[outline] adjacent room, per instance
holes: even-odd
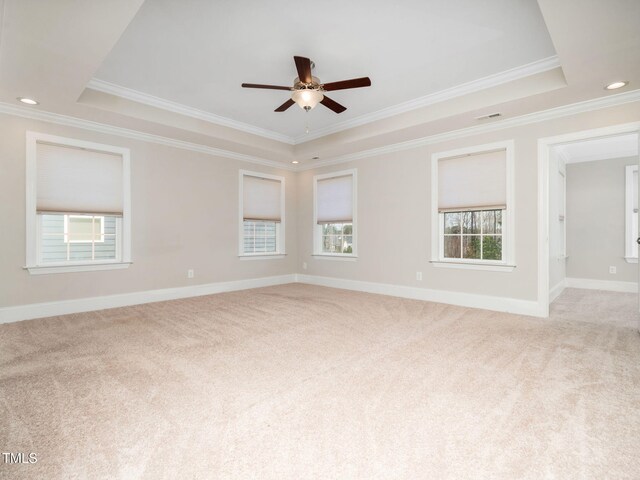
[[[627,133],[583,140],[554,146],[550,158],[550,206],[550,296],[552,317],[577,318],[581,321],[633,327],[638,325],[638,177],[638,133]]]
[[[0,0],[0,469],[0,479],[605,479],[638,479],[640,468],[640,305],[638,289],[638,183],[640,116],[640,2],[634,0],[332,1],[316,5],[291,1],[113,0]]]

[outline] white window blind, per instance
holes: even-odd
[[[353,175],[347,175],[338,177],[323,179],[317,181],[317,189],[316,193],[317,203],[317,224],[338,223],[349,223],[353,221]]]
[[[38,213],[93,214],[106,214],[114,216],[121,216],[123,211],[123,159],[121,155],[93,151],[65,146],[37,143],[36,154],[37,183],[36,188],[37,199],[36,209]]]
[[[264,178],[247,175],[243,175],[243,220],[248,221],[260,221],[281,222],[281,191],[282,183],[278,180]]]
[[[506,150],[499,150],[465,156],[440,159],[438,163],[438,208],[439,212],[499,209],[506,209]]]

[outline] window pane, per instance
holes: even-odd
[[[444,236],[444,258],[461,258],[461,236]]]
[[[66,216],[62,214],[44,214],[39,216],[41,229],[40,248],[40,262],[45,263],[55,263],[81,261],[106,260],[116,260],[119,237],[117,229],[117,218],[112,216],[95,217],[95,226],[92,226],[92,216]],[[96,228],[95,242],[92,242],[92,228]],[[104,235],[101,235],[102,223],[104,223]],[[68,230],[65,233],[65,216]]]
[[[248,221],[244,221],[243,226],[243,245],[244,253],[248,254],[261,253],[273,253],[277,252],[277,226],[276,222]]]
[[[501,233],[502,227],[502,210],[493,210],[489,211],[482,211],[482,225],[484,234],[488,234]]]
[[[353,241],[353,237],[351,236],[346,236],[344,237],[343,246],[343,253],[353,253],[352,245]]]
[[[83,243],[102,242],[104,240],[101,234],[102,230],[103,217],[99,216],[87,216],[67,215],[67,234],[66,241],[73,243]]]
[[[329,235],[323,238],[323,243],[324,251],[328,253],[342,253],[343,247],[343,237],[340,235]]]
[[[255,232],[256,236],[260,235],[261,236],[265,234],[265,226],[263,222],[255,222]]]
[[[460,234],[460,222],[461,212],[455,212],[453,213],[444,213],[444,234]]]
[[[477,211],[472,211],[468,212],[462,212],[463,232],[465,234],[480,234],[480,228],[481,212]]]
[[[481,236],[477,235],[471,236],[463,236],[463,258],[470,259],[481,259]]]
[[[483,258],[487,260],[502,260],[502,236],[483,236]]]
[[[345,224],[339,223],[333,224],[322,224],[322,252],[327,253],[353,253],[353,238],[352,234],[353,230],[353,226],[350,222]]]
[[[80,243],[75,243],[69,242],[69,260],[74,261],[88,261],[92,260],[92,244],[84,242]]]
[[[496,217],[496,232],[494,233],[501,234],[502,232],[502,223],[503,211],[501,210],[497,210],[495,211]]]

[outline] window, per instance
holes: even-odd
[[[129,204],[129,151],[122,148],[28,132],[27,143],[27,267],[31,273],[52,273],[100,269],[125,268],[130,263]]]
[[[284,254],[284,191],[285,179],[282,177],[246,171],[240,171],[240,237],[239,256],[248,256],[279,255]]]
[[[114,260],[118,258],[117,230],[118,218],[113,216],[72,215],[60,214],[43,214],[38,216],[40,236],[40,256],[42,264],[78,261],[97,261]]]
[[[446,259],[473,259],[502,261],[502,208],[493,210],[485,210],[454,212],[447,212],[443,213],[444,221],[443,256]]]
[[[432,155],[432,176],[433,234],[432,261],[437,264],[474,265],[479,268],[486,267],[500,267],[513,268],[513,252],[512,243],[513,221],[512,180],[513,142],[502,142]]]
[[[638,245],[636,241],[639,235],[638,230],[638,165],[627,165],[625,173],[626,178],[625,185],[625,258],[628,263],[637,263],[638,259]]]
[[[356,207],[356,170],[349,170],[314,177],[314,204],[315,208],[314,227],[314,254],[321,255],[352,257],[356,256]]]

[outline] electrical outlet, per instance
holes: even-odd
[[[190,279],[194,278],[195,274],[193,269],[189,269],[187,272],[187,277]]]
[[[609,273],[612,274],[616,274],[617,272],[617,268],[614,266],[610,266],[609,269]]]
[[[307,268],[307,263],[305,262],[303,262],[302,267],[305,271]]]
[[[416,280],[418,281],[422,281],[422,272],[416,272]]]

